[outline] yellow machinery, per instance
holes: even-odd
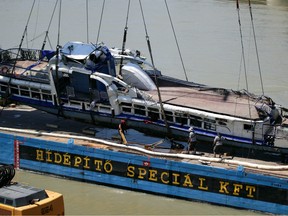
[[[40,189],[29,186],[16,183],[11,183],[11,180],[14,176],[15,172],[13,166],[7,165],[0,165],[0,215],[64,215],[64,202],[63,195],[59,193],[47,190]]]

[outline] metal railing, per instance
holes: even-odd
[[[18,48],[12,48],[10,49],[5,50],[1,49],[0,52],[0,63],[9,62],[17,60],[26,60],[37,61],[41,59],[42,61],[46,61],[50,60],[45,55],[43,58],[43,51],[41,50],[33,49],[21,48],[18,55]]]

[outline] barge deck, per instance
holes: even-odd
[[[127,145],[122,144],[110,138],[117,133],[117,129],[103,129],[99,126],[91,129],[91,125],[61,118],[22,105],[3,109],[1,113],[0,128],[0,156],[0,162],[12,164],[16,167],[78,180],[139,191],[191,200],[195,200],[239,208],[243,208],[276,214],[286,214],[288,210],[288,165],[281,163],[278,157],[261,152],[259,157],[253,152],[244,152],[244,149],[238,149],[234,157],[226,156],[221,158],[213,157],[212,148],[207,148],[207,144],[198,146],[196,155],[188,154],[183,150],[164,147],[147,148],[156,138],[159,143],[159,138],[147,137],[132,130],[128,130]],[[107,135],[111,140],[102,138],[103,133]],[[133,136],[139,142],[131,142]]]
[[[167,157],[173,160],[186,162],[196,164],[205,164],[211,166],[229,169],[237,169],[239,165],[243,166],[248,170],[254,173],[273,175],[281,177],[288,178],[288,165],[283,164],[275,154],[261,152],[259,153],[246,151],[246,149],[240,149],[236,155],[230,156],[225,156],[222,158],[213,158],[212,145],[210,149],[205,143],[202,147],[200,142],[196,148],[200,150],[197,155],[189,155],[183,150],[160,148],[155,148],[147,150],[147,143],[141,143],[142,139],[137,143],[134,136],[140,136],[137,134],[129,133],[128,138],[128,145],[118,144],[117,139],[115,143],[115,133],[117,136],[117,129],[113,130],[109,129],[105,133],[107,139],[103,140],[103,135],[97,136],[97,129],[101,131],[101,127],[96,127],[91,129],[91,125],[89,124],[62,118],[40,111],[25,105],[21,105],[2,109],[0,124],[0,132],[16,135],[24,135],[30,137],[64,143],[69,143],[68,140],[72,138],[75,145],[86,146],[94,148],[133,153],[133,154],[148,155],[156,157]],[[135,140],[129,143],[130,137]],[[145,137],[144,133],[140,135]],[[94,134],[93,129],[96,131]],[[115,145],[111,144],[112,141]]]

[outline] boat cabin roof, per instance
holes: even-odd
[[[80,42],[69,42],[65,44],[61,50],[61,53],[70,58],[78,60],[82,60],[84,59],[91,53],[96,49],[96,45],[95,47],[94,45]]]

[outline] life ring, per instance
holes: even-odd
[[[1,73],[7,73],[9,70],[10,69],[6,66],[3,66],[1,69]]]

